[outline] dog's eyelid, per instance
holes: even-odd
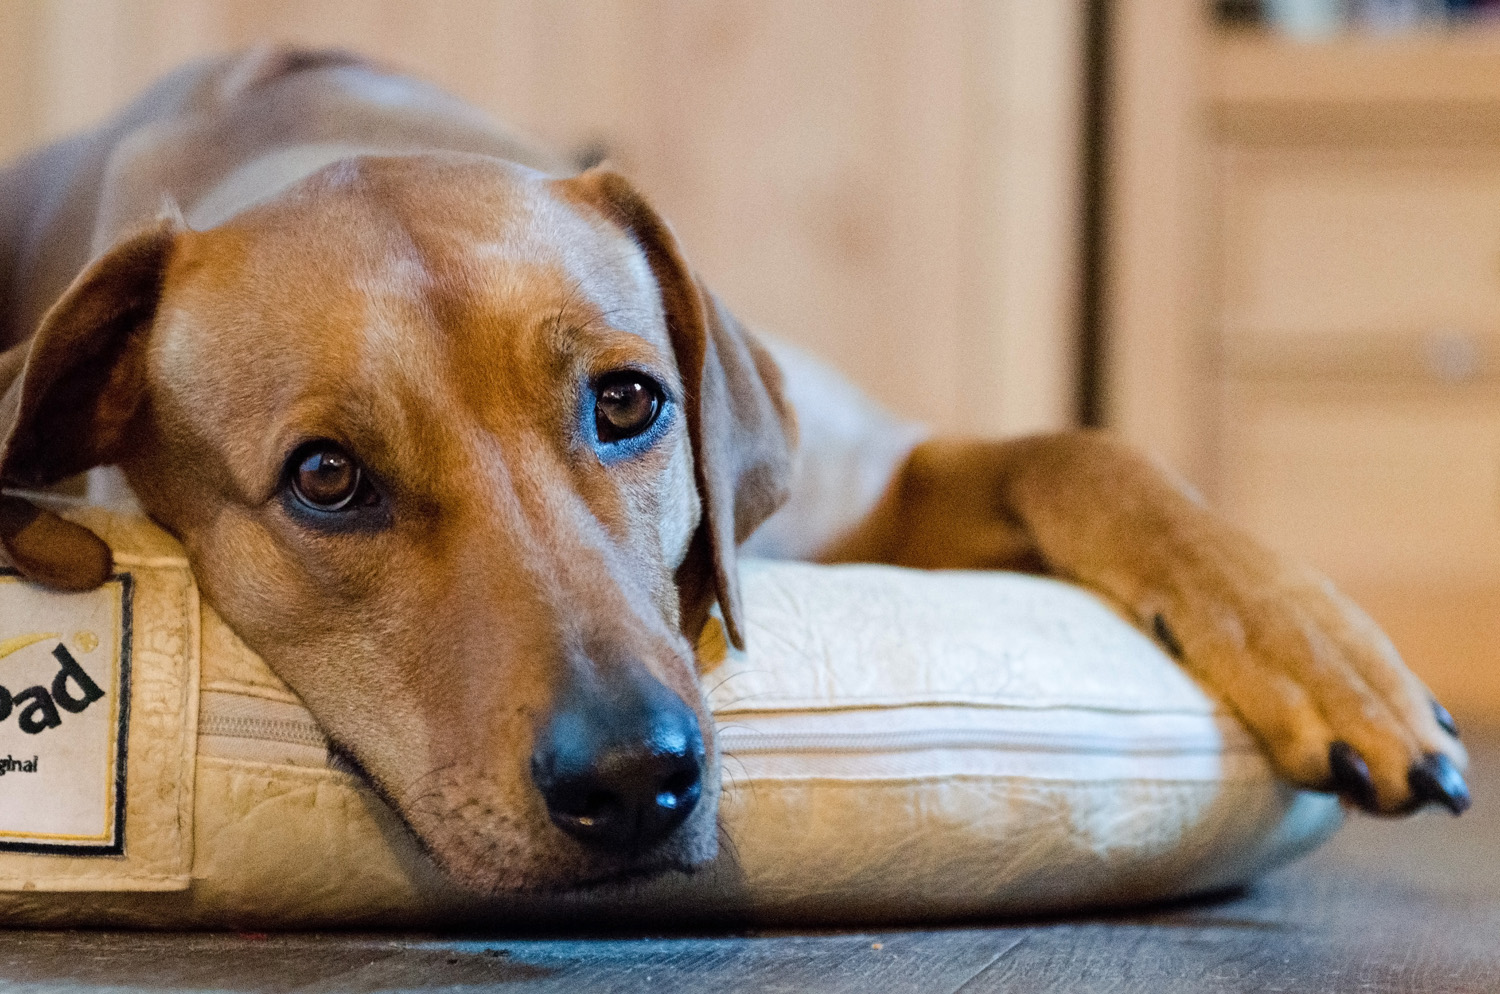
[[[669,353],[664,353],[660,344],[643,335],[614,329],[606,341],[591,343],[578,354],[584,379],[592,385],[613,374],[636,373],[648,377],[660,385],[668,399],[676,402],[681,393],[680,378]]]
[[[647,364],[626,363],[621,365],[612,366],[592,374],[589,378],[589,385],[591,392],[595,393],[614,380],[636,376],[645,380],[659,395],[661,400],[667,404],[678,404],[680,390],[671,377],[667,376],[661,371]]]
[[[279,446],[282,453],[281,462],[283,473],[295,466],[296,457],[322,445],[326,445],[339,449],[356,463],[366,474],[377,475],[372,467],[372,461],[363,455],[360,446],[350,442],[343,436],[329,433],[309,433],[297,435],[292,441]]]

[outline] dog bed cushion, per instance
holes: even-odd
[[[906,921],[1040,913],[1177,897],[1238,886],[1316,846],[1340,824],[1335,798],[1299,792],[1278,781],[1246,733],[1163,652],[1092,593],[1056,581],[1006,573],[924,573],[881,567],[742,562],[750,650],[730,651],[716,621],[703,633],[699,658],[725,757],[721,855],[708,870],[573,894],[479,898],[449,885],[385,805],[335,764],[312,714],[198,597],[182,548],[148,521],[83,507],[69,512],[115,548],[117,580],[87,595],[44,592],[12,576],[0,582],[0,682],[14,703],[29,680],[39,689],[0,721],[0,923],[265,927],[618,920],[694,923],[717,917],[773,922]]]

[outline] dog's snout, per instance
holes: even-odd
[[[619,687],[576,690],[565,695],[540,733],[532,757],[532,775],[552,822],[575,838],[595,846],[625,852],[641,852],[665,838],[689,816],[701,798],[705,747],[696,717],[677,695],[649,676],[642,675]]]

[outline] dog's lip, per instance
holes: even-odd
[[[552,892],[562,894],[588,894],[656,880],[670,873],[676,872],[690,875],[701,869],[674,862],[662,865],[630,867],[596,877],[586,878],[561,885]]]
[[[706,870],[712,861],[695,864],[672,852],[650,852],[611,865],[576,866],[579,875],[567,875],[504,885],[497,885],[459,871],[445,858],[441,848],[428,842],[403,819],[408,831],[413,835],[427,856],[440,869],[450,882],[462,889],[495,898],[511,895],[531,895],[564,898],[626,892],[632,887],[645,886],[672,873],[690,876]]]
[[[340,742],[330,739],[327,746],[328,764],[329,769],[349,775],[359,780],[366,786],[377,793],[383,794],[382,788],[349,749]]]
[[[621,889],[640,884],[648,884],[671,873],[679,873],[689,877],[707,869],[709,863],[691,864],[672,855],[647,853],[636,862],[603,871],[597,874],[525,888],[518,893],[547,894],[561,896],[593,894],[614,889]]]

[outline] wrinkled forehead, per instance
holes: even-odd
[[[254,396],[257,407],[287,405],[336,381],[396,384],[404,377],[433,378],[438,368],[460,363],[464,369],[563,361],[566,350],[620,349],[622,337],[669,360],[670,354],[659,294],[644,255],[621,230],[556,196],[543,175],[497,160],[462,156],[358,157],[326,167],[269,201],[210,231],[185,233],[169,272],[157,330],[158,352],[176,384],[197,383],[202,391]]]
[[[624,233],[586,210],[557,197],[545,175],[508,163],[479,156],[423,155],[388,157],[357,157],[328,165],[271,200],[208,232],[188,233],[174,269],[205,293],[244,308],[313,317],[365,301],[420,300],[428,307],[476,311],[492,321],[564,300],[580,311],[608,315],[615,326],[640,334],[657,330],[661,322],[659,299],[644,255]]]

